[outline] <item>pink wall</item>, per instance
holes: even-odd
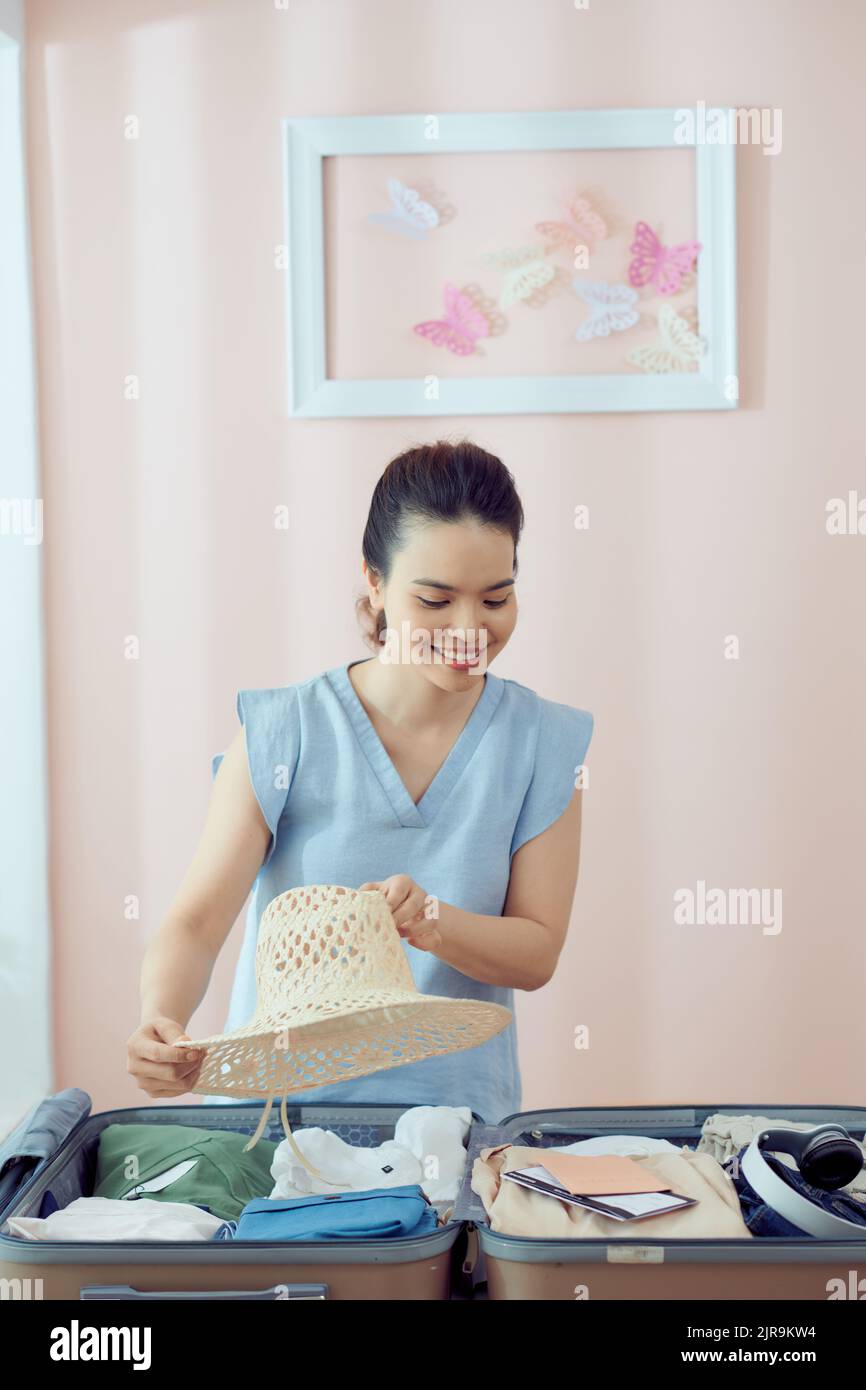
[[[581,877],[571,934],[553,984],[519,1001],[525,1105],[690,1102],[863,1102],[864,571],[866,539],[826,535],[825,501],[863,487],[862,232],[866,217],[860,129],[864,7],[840,0],[596,0],[582,13],[565,0],[293,0],[287,13],[264,0],[29,0],[29,141],[45,502],[57,1084],[85,1086],[99,1109],[140,1099],[125,1071],[124,1039],[136,1023],[139,955],[177,887],[204,820],[212,757],[233,735],[235,689],[294,681],[362,652],[353,621],[361,531],[371,488],[385,461],[410,441],[466,431],[514,468],[529,520],[521,562],[522,624],[498,671],[595,713]],[[284,301],[272,249],[283,240],[279,121],[284,115],[685,105],[699,101],[783,109],[783,152],[771,159],[754,146],[738,151],[742,409],[734,413],[289,423],[284,404]],[[714,886],[782,888],[784,928],[673,926],[672,893],[701,879]],[[236,928],[193,1029],[220,1028],[240,932]],[[289,534],[272,529],[276,504],[292,509]],[[573,507],[590,506],[590,531],[573,530]],[[740,661],[723,659],[727,633],[741,638]],[[576,1025],[589,1024],[591,1049],[573,1049]],[[127,634],[141,638],[140,660],[123,659]],[[140,376],[140,400],[123,399],[128,373]],[[140,118],[141,139],[123,139],[126,116]],[[141,921],[125,920],[124,900],[140,897]]]

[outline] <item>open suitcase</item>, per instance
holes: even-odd
[[[4,1297],[51,1300],[130,1299],[343,1299],[404,1300],[449,1298],[452,1285],[452,1263],[460,1261],[465,1232],[460,1221],[455,1220],[421,1236],[372,1241],[288,1242],[269,1244],[260,1241],[108,1242],[34,1241],[0,1233],[0,1289]],[[62,1208],[77,1197],[92,1195],[99,1133],[110,1123],[180,1124],[252,1134],[263,1108],[257,1103],[174,1105],[112,1110],[91,1116],[89,1096],[72,1089],[43,1102],[0,1147],[0,1227],[12,1216],[38,1216],[47,1191]],[[392,1139],[397,1118],[409,1106],[362,1104],[287,1107],[291,1129],[317,1125],[333,1130],[348,1143],[375,1146]],[[284,1138],[278,1111],[265,1136],[279,1143]]]
[[[489,1299],[546,1300],[827,1300],[830,1296],[862,1299],[866,1294],[866,1225],[861,1239],[771,1238],[678,1241],[653,1239],[649,1220],[636,1235],[600,1240],[535,1240],[492,1232],[482,1203],[470,1186],[472,1163],[482,1148],[507,1142],[541,1148],[606,1134],[648,1135],[696,1148],[705,1119],[714,1113],[759,1115],[816,1125],[835,1122],[843,1125],[854,1138],[863,1141],[866,1107],[838,1108],[823,1106],[763,1106],[736,1103],[732,1105],[543,1110],[507,1116],[497,1125],[472,1125],[468,1158],[463,1187],[452,1216],[467,1223],[468,1247],[463,1274],[477,1287],[485,1280]]]
[[[827,1300],[829,1280],[842,1281],[852,1299],[866,1291],[866,1226],[863,1240],[799,1238],[676,1241],[652,1239],[647,1222],[637,1234],[604,1240],[534,1240],[491,1232],[482,1203],[471,1187],[472,1163],[482,1148],[508,1142],[539,1148],[610,1133],[644,1134],[695,1147],[710,1113],[755,1114],[813,1124],[840,1122],[858,1139],[864,1138],[866,1107],[736,1105],[571,1109],[522,1112],[491,1125],[476,1116],[470,1131],[463,1186],[448,1224],[421,1237],[373,1242],[201,1242],[85,1243],[29,1241],[0,1233],[0,1286],[4,1297],[68,1299],[445,1299],[451,1297],[532,1300],[594,1299]],[[10,1215],[38,1215],[49,1190],[61,1206],[92,1191],[98,1135],[109,1123],[173,1123],[252,1133],[261,1113],[260,1104],[170,1106],[115,1110],[92,1116],[86,1093],[71,1089],[43,1103],[0,1147],[0,1228]],[[378,1145],[391,1137],[402,1105],[345,1104],[288,1107],[292,1130],[311,1124],[331,1128],[350,1144]],[[283,1138],[278,1115],[266,1135],[278,1142]]]

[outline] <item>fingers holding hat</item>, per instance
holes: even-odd
[[[188,1035],[176,1021],[158,1016],[140,1025],[127,1041],[127,1072],[136,1078],[140,1087],[152,1095],[180,1095],[190,1091],[197,1082],[208,1049],[193,1049],[176,1046],[179,1041],[188,1040]]]
[[[362,885],[360,891],[366,891],[377,889],[382,892],[398,930],[423,922],[427,919],[427,910],[430,898],[423,888],[407,875],[393,875],[383,880]],[[406,935],[405,931],[401,931],[401,935]]]

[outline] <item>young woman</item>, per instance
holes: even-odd
[[[143,961],[141,1024],[128,1041],[128,1069],[151,1097],[179,1097],[194,1085],[203,1060],[175,1047],[206,990],[216,957],[252,887],[254,887],[225,1030],[245,1024],[255,1009],[255,945],[260,914],[274,897],[297,885],[327,883],[383,890],[402,938],[416,985],[424,993],[492,1001],[513,1009],[513,990],[537,990],[551,979],[565,939],[580,864],[581,792],[576,779],[592,735],[592,714],[545,698],[486,669],[504,650],[517,624],[517,546],[524,518],[512,477],[501,461],[472,443],[438,443],[413,449],[390,462],[376,486],[363,539],[363,568],[368,590],[359,607],[375,657],[347,663],[295,685],[238,692],[240,728],[225,754],[214,759],[215,777],[205,828],[189,870]],[[522,1107],[516,1030],[514,1024],[478,1047],[299,1093],[299,1099],[465,1105],[492,1123]]]

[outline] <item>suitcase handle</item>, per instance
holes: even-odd
[[[83,1301],[102,1300],[118,1300],[137,1301],[190,1300],[275,1301],[305,1299],[310,1300],[323,1300],[328,1298],[328,1286],[324,1284],[279,1284],[262,1290],[210,1291],[147,1291],[137,1290],[127,1285],[112,1285],[82,1286],[79,1299]]]

